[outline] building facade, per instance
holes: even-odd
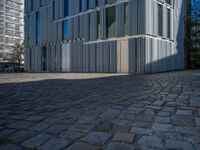
[[[0,59],[9,59],[9,55],[13,49],[13,47],[16,43],[20,43],[23,41],[24,37],[24,1],[22,0],[0,0]]]
[[[27,71],[38,72],[120,72],[143,73],[150,73],[184,69],[184,39],[185,35],[184,22],[184,18],[186,13],[185,0],[25,0],[25,67]]]

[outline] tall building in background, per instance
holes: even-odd
[[[25,66],[27,71],[40,72],[42,71],[47,72],[129,72],[148,73],[168,71],[173,70],[184,69],[184,46],[185,30],[186,0],[25,0]]]
[[[13,50],[13,46],[17,43],[19,43],[23,41],[24,35],[24,0],[0,0],[0,60],[9,60],[9,53]]]

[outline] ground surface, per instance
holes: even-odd
[[[87,150],[106,149],[110,150],[157,149],[178,149],[189,150],[200,149],[200,71],[185,71],[181,72],[167,73],[148,75],[105,74],[0,74],[0,150],[40,149],[49,150],[65,149],[70,150]]]

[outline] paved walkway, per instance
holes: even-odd
[[[148,75],[105,74],[0,74],[0,150],[14,150],[29,149],[55,150],[59,149],[68,150],[96,150],[100,149],[115,150],[135,150],[163,149],[200,150],[200,71],[184,71],[182,72],[167,73]]]

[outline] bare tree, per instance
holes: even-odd
[[[16,43],[14,47],[13,46],[13,51],[11,53],[11,57],[12,61],[17,61],[19,64],[19,66],[22,62],[23,57],[24,53],[24,43]]]

